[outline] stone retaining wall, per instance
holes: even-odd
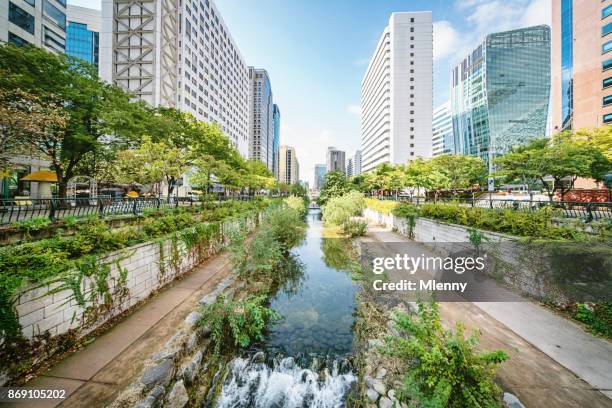
[[[202,252],[197,248],[188,250],[182,242],[170,238],[163,241],[155,241],[140,244],[111,253],[98,259],[99,265],[109,265],[110,273],[106,283],[113,298],[112,307],[106,306],[95,317],[94,321],[87,321],[86,310],[92,310],[92,306],[102,306],[91,302],[79,304],[72,289],[59,290],[62,283],[52,283],[47,285],[25,287],[17,297],[16,306],[23,335],[28,338],[48,332],[52,337],[66,333],[71,329],[78,329],[78,335],[83,336],[146,298],[178,277],[182,275],[219,250],[221,242],[213,242]],[[92,292],[93,279],[85,277],[80,286],[85,299],[89,299]],[[238,220],[223,224],[221,236],[223,241],[227,241],[231,230],[238,227]],[[246,222],[248,230],[252,230],[256,224],[255,217]],[[125,277],[124,284],[119,284],[122,272]]]
[[[537,254],[529,253],[529,246],[523,243],[516,237],[508,235],[484,231],[480,231],[487,248],[496,250],[494,255],[500,262],[496,265],[502,265],[491,271],[489,276],[500,281],[524,295],[540,300],[544,300],[560,306],[564,306],[572,302],[572,298],[555,283],[550,272],[548,255],[544,253]],[[469,239],[470,231],[468,227],[424,218],[416,217],[413,232],[414,241],[419,242],[436,252],[445,255],[449,253],[464,250],[473,250],[474,246]],[[409,227],[407,219],[389,214],[383,214],[367,208],[363,212],[363,216],[373,222],[391,229],[405,236],[409,236]]]

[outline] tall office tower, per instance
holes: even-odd
[[[263,69],[257,69],[249,66],[249,159],[262,161],[272,172],[273,168],[273,153],[274,125],[273,116],[274,114],[272,89],[268,73]]]
[[[0,10],[0,43],[11,43],[17,45],[29,44],[35,46],[42,47],[50,51],[64,53],[66,45],[66,0],[2,0]]]
[[[329,147],[327,152],[326,161],[326,171],[329,172],[335,171],[339,171],[346,174],[345,157],[345,151],[339,150],[334,147]]]
[[[217,124],[244,157],[248,157],[248,106],[249,84],[248,69],[236,45],[212,0],[189,1],[169,0],[102,0],[102,30],[100,34],[100,57],[99,72],[102,79],[120,86],[151,105],[173,107],[190,113],[200,120]]]
[[[295,149],[291,146],[281,145],[279,148],[279,182],[290,184],[294,184],[299,182],[299,164],[296,155]]]
[[[452,118],[450,108],[450,103],[448,101],[433,110],[433,114],[432,131],[433,135],[432,140],[432,155],[436,156],[449,153],[454,153],[454,140]]]
[[[323,186],[325,182],[326,169],[326,165],[324,164],[315,164],[314,170],[315,174],[314,181],[314,189],[316,190],[320,190]]]
[[[433,29],[431,12],[402,12],[392,14],[373,54],[362,82],[361,111],[361,132],[362,170],[367,173],[382,163],[402,164],[417,157],[431,157],[433,93]]]
[[[552,2],[552,32],[551,36],[552,52],[552,80],[551,95],[552,131],[557,132],[567,129],[594,128],[612,122],[612,1],[576,0],[557,0]]]
[[[353,175],[353,157],[351,156],[348,157],[346,164],[346,176],[348,177],[352,177]]]
[[[455,149],[456,153],[479,156],[493,169],[493,158],[508,151],[513,146],[523,144],[534,138],[545,136],[550,92],[550,30],[548,26],[541,25],[510,31],[490,34],[460,63],[451,70],[451,106]]]
[[[101,27],[101,11],[82,7],[67,5],[67,12],[66,47],[66,54],[79,58],[89,63],[97,66],[99,62],[99,34]]]
[[[281,117],[280,110],[277,104],[273,104],[273,125],[274,133],[272,147],[272,156],[273,172],[274,176],[278,179],[279,154],[280,138],[280,123]]]

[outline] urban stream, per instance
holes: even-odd
[[[352,369],[351,362],[354,317],[358,284],[352,281],[349,272],[342,270],[334,260],[346,256],[346,246],[337,238],[324,238],[324,229],[320,210],[310,210],[308,217],[308,228],[304,241],[292,251],[292,257],[285,271],[286,281],[271,300],[271,307],[281,315],[282,319],[272,324],[264,341],[230,363],[231,371],[226,380],[217,403],[217,407],[335,407],[344,405],[351,390],[356,384],[357,379]]]

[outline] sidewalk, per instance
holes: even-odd
[[[486,349],[500,348],[505,350],[511,358],[498,370],[498,376],[504,390],[515,394],[526,407],[612,407],[612,346],[609,342],[586,333],[575,324],[534,303],[528,302],[492,302],[482,303],[460,302],[439,303],[441,315],[446,325],[451,326],[460,321],[469,329],[479,329],[482,334],[480,345]],[[378,242],[411,242],[411,248],[416,247],[414,242],[381,227],[369,226],[368,237]],[[432,254],[431,250],[420,244],[419,253]],[[498,290],[507,290],[500,286]]]
[[[63,401],[51,400],[38,402],[28,401],[0,406],[23,408],[30,407],[101,407],[111,402],[121,390],[125,388],[141,370],[145,359],[167,341],[176,330],[176,325],[182,321],[187,314],[196,309],[201,296],[213,290],[217,283],[228,274],[230,268],[227,254],[220,254],[202,264],[166,288],[107,332],[97,338],[87,346],[64,359],[45,373],[30,382],[25,386],[40,389],[67,389],[68,398]]]

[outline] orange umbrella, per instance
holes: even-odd
[[[23,181],[42,182],[47,182],[54,183],[58,181],[56,173],[52,171],[35,171],[20,179]]]

